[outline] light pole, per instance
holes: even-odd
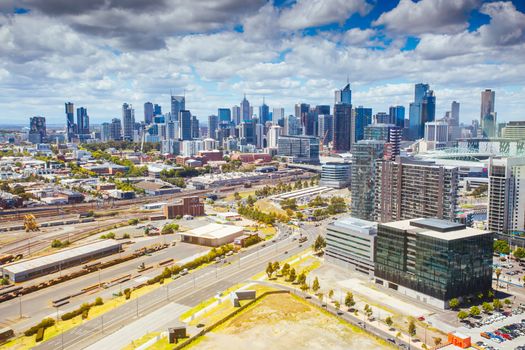
[[[136,316],[138,319],[138,296],[136,299]]]
[[[22,316],[22,294],[20,294],[22,293],[18,294],[19,300],[19,317],[21,320]]]

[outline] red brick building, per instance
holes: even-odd
[[[182,216],[186,215],[197,216],[201,216],[205,215],[204,207],[204,203],[200,201],[200,197],[194,196],[196,197],[189,197],[183,198],[181,202],[172,204],[166,204],[163,208],[163,213],[167,219],[173,219],[179,215]]]
[[[215,161],[222,161],[223,159],[223,152],[219,150],[214,150],[210,151],[200,151],[198,154],[198,156],[202,157],[204,161],[204,162]]]
[[[231,160],[239,160],[243,162],[244,163],[267,163],[272,161],[272,159],[271,155],[264,153],[236,153],[231,156]]]

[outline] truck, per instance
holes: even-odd
[[[301,236],[299,239],[299,243],[303,243],[307,241],[308,238],[305,236]]]

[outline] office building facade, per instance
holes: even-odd
[[[442,220],[421,218],[378,224],[375,254],[375,266],[374,270],[376,283],[405,295],[443,309],[448,308],[450,300],[454,298],[462,299],[468,296],[474,296],[491,290],[492,282],[492,266],[493,238],[490,232],[469,228],[464,225]]]
[[[351,180],[351,167],[350,163],[328,162],[323,164],[322,165],[321,176],[320,181],[320,185],[335,188],[340,188],[349,187]]]
[[[333,140],[333,115],[328,115],[322,114],[318,116],[318,135],[322,144],[326,146],[327,145]]]
[[[209,116],[208,117],[208,136],[213,139],[217,139],[217,132],[219,124],[219,117],[215,115],[211,115]]]
[[[377,233],[377,223],[350,217],[347,217],[336,220],[327,226],[326,233],[326,239],[325,260],[336,265],[358,271],[373,276],[374,270],[374,259],[375,241]]]
[[[399,106],[390,106],[389,109],[390,120],[392,120],[395,125],[402,129],[404,128],[405,120],[405,107],[403,106],[397,105]]]
[[[175,96],[171,95],[171,108],[170,112],[169,121],[179,121],[181,111],[186,110],[185,105],[185,96]]]
[[[44,117],[38,116],[30,117],[30,121],[28,137],[28,141],[34,144],[45,143],[47,136],[46,125],[46,121]]]
[[[73,137],[76,132],[76,127],[74,119],[74,104],[70,102],[66,102],[68,103],[65,103],[66,125],[67,133],[67,139],[70,143]]]
[[[355,108],[354,115],[354,119],[351,125],[352,129],[351,134],[351,143],[352,145],[360,141],[365,139],[364,132],[366,127],[372,124],[372,108],[366,108],[362,106],[358,106],[360,107]]]
[[[122,107],[122,137],[124,140],[131,141],[133,140],[133,133],[135,121],[134,114],[134,110],[130,104],[124,103]]]
[[[496,124],[495,101],[495,91],[489,90],[491,89],[487,89],[481,92],[480,124],[481,134],[480,136],[486,138],[492,138],[496,136]]]
[[[151,124],[153,121],[154,111],[154,107],[152,103],[150,102],[146,102],[144,105],[144,120],[145,124]]]
[[[319,138],[310,136],[290,136],[280,136],[278,140],[277,155],[281,157],[287,158],[289,162],[298,163],[302,163],[319,164]]]

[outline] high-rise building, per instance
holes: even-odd
[[[449,124],[445,121],[436,121],[432,122],[427,122],[425,125],[425,141],[435,142],[437,148],[447,147],[446,146],[449,140]]]
[[[117,118],[113,118],[111,123],[110,126],[109,132],[110,138],[110,140],[116,140],[114,141],[122,140],[122,127],[121,120]]]
[[[192,117],[190,111],[186,110],[182,110],[180,112],[179,129],[180,127],[179,135],[180,139],[184,141],[188,140],[192,140]]]
[[[504,128],[503,126],[502,133],[502,138],[517,140],[525,140],[525,121],[511,121],[507,123],[506,124]]]
[[[153,107],[154,112],[154,116],[162,115],[162,109],[160,105],[156,104],[154,104],[154,109]]]
[[[101,134],[100,139],[102,142],[106,142],[111,140],[111,134],[110,132],[111,128],[110,123],[105,122],[101,124]]]
[[[362,106],[358,106],[355,110],[353,115],[354,119],[351,126],[352,127],[351,138],[351,144],[353,145],[359,141],[364,139],[364,133],[365,127],[372,123],[372,108],[366,108]]]
[[[457,204],[459,176],[457,167],[438,165],[432,162],[412,160],[398,156],[395,161],[385,160],[378,162],[375,173],[374,198],[374,220],[384,222],[425,217],[432,217],[454,221]]]
[[[272,117],[272,122],[275,126],[276,125],[280,122],[278,121],[285,118],[285,109],[283,108],[273,108]]]
[[[410,104],[409,116],[410,130],[410,135],[413,140],[423,138],[424,134],[424,126],[426,122],[430,122],[435,120],[435,96],[433,91],[429,89],[429,85],[420,83],[415,85],[414,102]]]
[[[146,102],[144,105],[144,122],[147,124],[151,124],[153,121],[154,111],[154,107],[152,103],[150,102]]]
[[[300,118],[299,120],[295,115],[290,115],[286,117],[285,116],[283,134],[286,135],[297,135],[301,134]]]
[[[299,135],[297,136],[280,136],[278,140],[277,154],[278,156],[287,158],[289,162],[296,163],[304,163],[319,164],[319,138],[310,136]]]
[[[269,129],[267,135],[268,148],[277,148],[278,142],[279,137],[282,135],[282,130],[283,128],[277,125],[272,125]]]
[[[454,100],[451,104],[450,123],[451,126],[459,126],[459,119],[460,103],[455,101]]]
[[[133,139],[133,133],[135,121],[134,116],[134,110],[130,104],[124,103],[122,107],[122,123],[123,127],[122,134],[122,138],[125,140],[132,141]]]
[[[252,119],[252,114],[250,104],[248,100],[246,99],[246,95],[245,93],[243,100],[241,101],[240,108],[240,117],[241,121],[248,121]]]
[[[239,134],[240,144],[243,145],[255,145],[257,141],[256,132],[255,126],[256,124],[254,120],[250,120],[245,122],[244,121],[240,123],[238,127],[239,129]]]
[[[170,121],[179,121],[179,115],[181,111],[186,110],[185,105],[185,96],[175,96],[171,95],[171,110]]]
[[[39,116],[35,116],[30,118],[29,132],[28,135],[28,141],[34,144],[37,144],[46,142],[47,135],[46,130],[46,121],[44,117]]]
[[[352,111],[352,105],[350,104],[339,103],[339,104],[334,105],[334,122],[333,145],[333,149],[337,152],[348,152],[351,147],[351,133],[352,127],[351,123]]]
[[[374,124],[392,124],[394,123],[392,119],[391,121],[391,115],[384,112],[377,112],[373,117]]]
[[[77,108],[77,134],[82,135],[89,134],[89,117],[87,113],[87,109],[83,107],[79,107],[81,108]]]
[[[330,115],[330,105],[317,105],[315,108],[316,114],[319,115]]]
[[[389,108],[389,112],[390,118],[395,125],[402,129],[404,128],[405,118],[405,107],[403,106],[397,105],[399,106],[390,106]]]
[[[193,139],[201,138],[200,137],[200,124],[198,119],[197,116],[193,115],[191,117],[191,134]]]
[[[66,122],[67,132],[67,138],[68,142],[71,142],[73,136],[76,132],[76,126],[74,120],[74,104],[70,102],[66,102],[68,103],[65,103]]]
[[[219,121],[222,123],[227,123],[229,124],[232,120],[231,110],[227,108],[220,108],[218,109],[218,113]]]
[[[364,140],[374,140],[385,141],[385,146],[384,155],[385,159],[395,159],[396,156],[400,154],[401,133],[401,129],[394,124],[371,124],[365,127],[364,136]]]
[[[314,128],[313,119],[309,120],[308,116],[310,109],[310,105],[305,103],[295,104],[295,116],[300,122],[301,127],[304,135],[312,135],[307,132],[312,132],[313,128]]]
[[[385,142],[376,140],[363,140],[356,143],[352,150],[351,184],[352,206],[352,215],[363,220],[373,220],[374,215],[374,176],[377,163],[383,156]]]
[[[350,85],[348,82],[343,89],[335,91],[335,104],[352,104],[352,94],[351,90]]]
[[[374,259],[375,263],[374,273],[377,284],[395,290],[402,294],[443,309],[448,308],[450,300],[454,298],[461,300],[467,297],[474,297],[478,294],[490,291],[492,287],[492,268],[493,238],[490,232],[465,227],[465,225],[438,219],[424,219],[423,218],[386,223],[378,225]]]
[[[481,136],[487,138],[492,138],[496,136],[496,122],[497,124],[495,109],[495,91],[489,90],[491,89],[487,89],[481,92],[481,103],[480,120]]]
[[[208,137],[213,139],[217,139],[217,133],[219,122],[219,117],[215,115],[211,115],[209,116],[208,117]]]
[[[324,145],[328,145],[333,139],[333,116],[331,115],[326,115],[322,114],[318,116],[318,137],[320,138],[320,142]]]
[[[499,233],[506,233],[508,234],[525,232],[525,157],[510,157],[512,158],[490,159],[489,164],[489,185],[488,226],[489,230]]]
[[[233,121],[235,125],[239,125],[241,121],[241,111],[239,106],[233,106],[231,109],[232,121]]]
[[[265,126],[266,122],[270,121],[270,117],[269,106],[265,104],[265,101],[263,97],[263,103],[259,108],[259,123]]]

